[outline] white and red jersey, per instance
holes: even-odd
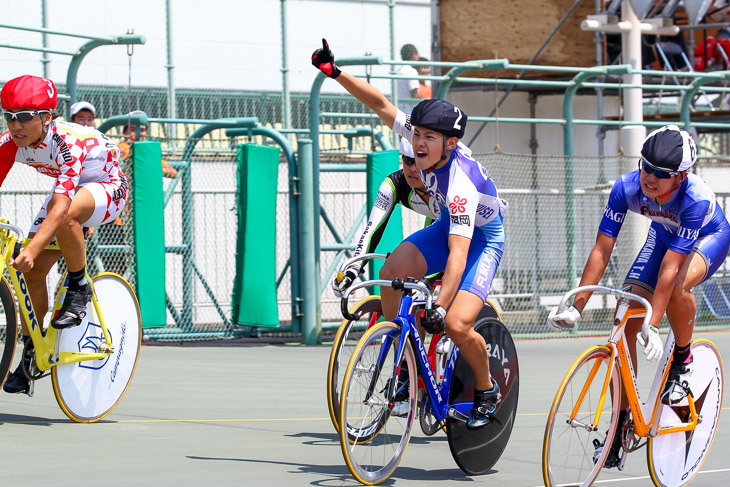
[[[8,130],[0,136],[0,186],[14,163],[25,164],[34,168],[41,173],[57,179],[53,191],[57,194],[63,194],[73,199],[78,187],[91,183],[109,183],[113,186],[122,188],[126,194],[126,180],[119,166],[120,151],[117,145],[96,129],[68,122],[53,121],[49,126],[45,137],[38,145],[22,148],[18,147],[13,141]]]

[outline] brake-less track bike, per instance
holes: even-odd
[[[720,353],[712,342],[701,338],[693,341],[694,370],[690,384],[691,394],[677,405],[663,405],[660,396],[667,378],[674,345],[674,336],[670,330],[647,400],[643,402],[637,389],[634,367],[628,353],[628,341],[635,338],[624,335],[628,319],[644,317],[642,330],[646,331],[652,314],[651,304],[641,296],[621,290],[592,285],[572,289],[561,300],[558,311],[564,310],[570,297],[584,291],[602,292],[615,295],[619,298],[613,326],[607,344],[591,347],[581,354],[570,367],[558,389],[548,417],[543,444],[543,475],[546,486],[590,486],[600,474],[617,431],[624,449],[617,468],[622,469],[627,455],[645,445],[650,476],[655,485],[661,487],[676,487],[688,484],[697,474],[708,454],[717,430],[723,400],[724,374]],[[618,424],[622,388],[628,397],[630,412],[622,424]],[[631,300],[640,303],[644,308],[629,307]],[[604,448],[597,449],[604,440]],[[642,437],[648,440],[641,444]]]
[[[349,309],[345,308],[342,312],[344,318],[334,338],[329,360],[326,385],[328,409],[333,426],[339,432],[340,391],[346,368],[357,342],[361,337],[363,333],[377,323],[382,317],[382,309],[380,295],[367,295]],[[432,335],[428,349],[429,360],[438,377],[443,377],[445,353],[450,345],[450,339],[440,334]],[[423,432],[429,436],[434,434],[444,424],[436,422],[434,418],[423,409],[419,409],[419,421]],[[385,259],[390,254],[378,253],[366,253],[343,262],[338,272],[343,273],[345,269],[353,263],[375,259]],[[496,307],[491,301],[487,300],[484,307],[477,318],[476,322],[488,317],[502,319]],[[438,278],[433,284],[434,289],[440,285]],[[420,383],[420,390],[425,389]]]
[[[422,283],[409,278],[404,280],[372,280],[352,285],[343,296],[343,310],[347,310],[347,298],[357,289],[367,286],[390,286],[403,292],[397,316],[393,321],[377,323],[361,337],[348,364],[342,387],[339,424],[341,448],[348,468],[356,479],[366,485],[378,484],[390,477],[400,462],[410,439],[417,412],[418,387],[409,387],[407,412],[403,417],[392,414],[401,366],[406,363],[410,384],[417,384],[417,372],[423,378],[426,400],[420,405],[439,422],[444,422],[451,453],[458,466],[469,475],[484,474],[497,462],[507,444],[514,422],[519,390],[518,361],[513,341],[505,326],[497,318],[484,318],[475,324],[475,329],[486,341],[492,377],[500,386],[501,398],[490,424],[477,430],[466,430],[466,422],[473,406],[475,380],[470,368],[454,345],[447,352],[442,379],[433,371],[412,311],[414,290],[425,296],[425,308],[430,309],[434,300],[431,289]]]
[[[128,389],[137,364],[141,342],[141,318],[138,301],[130,285],[120,276],[110,273],[103,273],[87,279],[93,291],[86,315],[80,325],[61,330],[50,327],[42,330],[35,312],[24,275],[9,265],[11,256],[16,255],[29,240],[24,241],[22,229],[0,219],[0,276],[6,267],[13,287],[4,277],[0,278],[0,380],[0,386],[4,383],[12,364],[15,349],[18,342],[18,321],[13,289],[18,302],[22,318],[28,326],[31,339],[22,354],[32,353],[31,367],[23,369],[30,380],[29,396],[33,394],[34,381],[51,374],[55,398],[63,411],[72,420],[78,422],[97,422],[113,410]],[[67,273],[65,273],[58,290],[52,316],[59,312],[67,289]],[[53,242],[46,249],[59,250],[57,243]]]

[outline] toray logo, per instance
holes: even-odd
[[[450,210],[452,214],[461,213],[465,212],[465,206],[463,206],[467,204],[467,198],[461,198],[457,195],[449,205]]]
[[[28,315],[28,320],[31,325],[31,329],[35,329],[37,325],[37,321],[32,307],[31,299],[28,293],[27,286],[25,279],[21,272],[16,271],[16,275],[19,281],[20,288],[24,298],[23,301],[23,305],[24,305]]]
[[[95,353],[100,351],[100,346],[104,339],[103,332],[101,326],[98,324],[88,321],[84,332],[77,342],[78,352]],[[98,370],[104,367],[109,360],[110,356],[108,356],[102,359],[91,361],[85,361],[79,362],[79,367],[94,370]],[[111,340],[113,341],[110,330],[108,330]]]

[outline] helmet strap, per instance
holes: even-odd
[[[660,204],[658,200],[664,198],[668,196],[675,191],[680,187],[684,180],[683,178],[682,180],[671,189],[662,195],[658,196],[654,199],[655,203]]]
[[[447,136],[443,133],[443,144],[442,155],[440,159],[433,165],[427,169],[427,174],[435,170],[437,165],[444,161],[449,159],[453,150],[447,150]]]

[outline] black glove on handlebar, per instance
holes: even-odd
[[[435,305],[430,309],[422,310],[419,314],[421,326],[423,326],[426,331],[431,334],[435,334],[442,333],[445,328],[445,323],[444,319],[446,315],[446,310],[439,305]]]
[[[327,41],[323,37],[322,42],[322,48],[315,50],[312,56],[312,64],[329,77],[333,79],[337,78],[341,73],[340,69],[336,66],[333,53],[330,50]]]

